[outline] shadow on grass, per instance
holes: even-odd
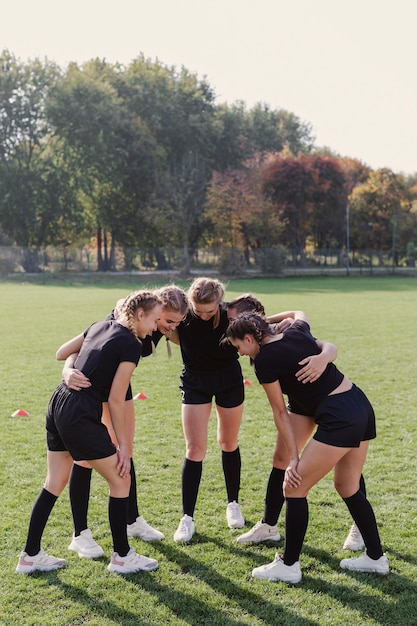
[[[259,593],[249,587],[250,568],[242,580],[242,585],[224,575],[217,568],[202,562],[198,557],[193,556],[193,547],[213,544],[225,553],[229,563],[241,560],[243,556],[253,560],[253,566],[272,560],[276,544],[271,545],[271,559],[265,557],[264,545],[231,545],[218,538],[214,539],[203,534],[197,533],[191,546],[163,543],[153,544],[160,554],[179,569],[178,575],[190,575],[190,592],[176,589],[175,581],[165,586],[153,573],[140,573],[118,577],[122,582],[152,596],[171,613],[172,620],[181,620],[193,626],[213,625],[238,626],[249,623],[251,617],[267,625],[287,624],[293,626],[320,626],[316,620],[301,617],[291,610],[288,594],[275,602],[266,598],[265,585],[274,585],[278,594],[284,583],[269,583],[265,581],[253,581],[253,586],[260,585]],[[294,594],[298,590],[323,597],[327,596],[356,614],[361,614],[364,620],[372,620],[379,624],[402,625],[416,624],[415,617],[417,613],[417,583],[393,572],[386,576],[350,572],[339,569],[340,558],[326,551],[313,548],[306,544],[303,550],[304,562],[302,583],[294,587]],[[119,624],[138,624],[149,626],[156,623],[154,619],[140,616],[138,612],[122,607],[107,598],[101,599],[79,587],[62,581],[58,572],[50,572],[48,576],[48,584],[60,588],[67,598],[79,606],[84,605],[88,613],[99,619],[110,619]],[[229,615],[220,607],[213,606],[213,595],[206,601],[203,595],[196,594],[192,579],[209,586],[230,609]],[[320,576],[319,569],[331,570],[337,574],[337,579],[329,580],[329,575]],[[408,555],[397,555],[400,560],[415,561]],[[239,619],[239,613],[245,615],[245,619]],[[166,623],[175,623],[167,617]],[[232,610],[236,615],[235,619],[231,614]]]
[[[212,588],[217,594],[222,595],[227,602],[246,615],[251,615],[266,624],[291,624],[295,626],[318,626],[318,621],[302,618],[293,613],[290,608],[266,601],[264,593],[258,594],[248,590],[247,586],[239,586],[229,578],[224,576],[216,569],[203,563],[192,556],[182,548],[162,543],[154,545],[169,561],[177,564],[183,574],[190,574]],[[181,619],[193,625],[200,624],[221,624],[225,626],[235,626],[239,624],[247,623],[226,616],[223,610],[219,610],[207,604],[202,600],[166,587],[149,579],[139,579],[135,578],[135,583],[149,593],[158,594],[158,599],[169,607],[171,611]],[[192,543],[200,543],[215,544],[226,551],[230,550],[230,545],[196,532]]]
[[[190,556],[174,546],[158,545],[160,551],[172,562],[176,563],[184,574],[190,573],[209,586],[218,594],[222,596],[239,611],[248,616],[252,615],[264,623],[273,626],[284,624],[295,626],[320,626],[317,621],[299,617],[285,607],[266,601],[264,595],[251,592],[235,584],[229,579],[223,576],[213,568]],[[159,602],[169,609],[173,617],[188,623],[193,626],[213,625],[230,626],[240,626],[249,623],[238,618],[228,617],[223,609],[213,607],[201,598],[162,584],[152,573],[142,572],[119,577],[128,584],[137,586],[141,590],[157,598]],[[89,593],[78,587],[73,586],[61,580],[58,572],[50,572],[48,576],[48,584],[58,586],[67,598],[78,605],[82,604],[97,618],[113,619],[117,624],[140,624],[144,626],[155,626],[155,620],[143,618],[130,610],[124,609],[108,600],[93,599]]]
[[[406,625],[417,624],[417,584],[412,580],[398,574],[393,570],[386,576],[375,574],[357,573],[340,569],[340,557],[336,557],[327,551],[315,549],[305,544],[303,548],[303,553],[309,560],[314,559],[321,566],[335,571],[342,579],[339,584],[332,582],[318,576],[311,575],[312,567],[308,565],[303,568],[303,581],[295,587],[322,595],[325,594],[351,610],[362,614],[364,618],[372,619],[379,623],[402,626]],[[271,547],[271,558],[265,558],[264,552],[259,553],[259,544],[255,545],[247,544],[231,546],[218,539],[209,538],[200,535],[198,538],[214,544],[221,549],[228,550],[234,556],[241,558],[243,554],[253,559],[253,567],[273,560],[275,550],[282,551],[282,541],[266,543]],[[242,608],[268,623],[281,623],[276,621],[268,622],[262,611],[254,612],[252,603],[255,601],[256,595],[245,592],[245,598],[249,598],[249,605]],[[388,556],[415,565],[417,559],[409,554],[400,554],[390,551]],[[344,585],[342,577],[347,577],[356,582],[360,588]],[[226,588],[230,588],[234,595],[233,586],[229,579],[224,582]],[[205,583],[212,585],[213,579],[203,579]],[[373,588],[376,593],[366,592],[369,587]],[[294,616],[294,624],[299,623]],[[261,582],[261,584],[278,584]]]
[[[375,623],[400,626],[417,624],[417,585],[414,581],[396,573],[394,568],[388,575],[370,574],[341,570],[340,565],[340,558],[334,556],[326,551],[316,549],[304,544],[303,555],[318,562],[320,566],[332,569],[342,577],[339,584],[312,574],[312,565],[303,568],[303,579],[301,585],[312,592],[319,594],[325,594],[351,610],[356,612],[360,612],[364,618],[375,620]],[[415,558],[409,555],[397,554],[398,559],[412,563],[415,562]],[[342,582],[345,577],[351,579],[349,587]],[[368,587],[372,587],[375,593],[367,592]],[[394,557],[394,553],[390,552],[389,556]],[[351,582],[355,581],[354,587]]]
[[[364,619],[369,620],[377,624],[385,624],[391,626],[410,626],[417,623],[417,584],[411,580],[392,571],[386,576],[375,574],[358,573],[339,569],[339,559],[330,559],[330,566],[341,571],[341,579],[339,584],[331,581],[309,575],[307,567],[304,583],[313,593],[324,594],[335,599],[338,603],[362,615]],[[315,558],[320,558],[320,551],[309,550],[309,554]],[[342,582],[344,578],[350,578],[349,587]],[[371,586],[372,592],[368,592]]]

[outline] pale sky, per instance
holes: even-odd
[[[257,102],[264,102],[274,109],[286,109],[312,125],[317,146],[327,146],[342,155],[357,158],[373,168],[388,167],[394,171],[409,174],[417,172],[417,1],[413,0],[149,0],[120,0],[113,2],[96,0],[0,0],[0,50],[7,49],[22,61],[38,57],[53,60],[63,67],[71,60],[80,63],[96,57],[128,65],[139,53],[170,66],[185,67],[202,78],[206,77],[217,95],[217,102],[243,100],[249,108]]]

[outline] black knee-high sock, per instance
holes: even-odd
[[[131,459],[131,468],[130,470],[131,482],[129,494],[127,523],[130,524],[134,523],[139,515],[137,500],[137,486],[136,475],[134,466],[133,459]]]
[[[266,494],[263,519],[262,521],[272,526],[276,525],[285,500],[283,492],[283,483],[285,475],[285,470],[280,469],[273,467],[270,474]]]
[[[222,464],[226,487],[228,502],[238,501],[240,487],[241,467],[241,458],[239,446],[234,452],[228,452],[222,451]]]
[[[74,535],[79,536],[82,531],[88,528],[88,511],[92,473],[92,469],[83,467],[74,463],[71,472],[69,483],[69,494],[74,526]]]
[[[45,489],[42,489],[33,507],[31,515],[26,543],[24,550],[29,556],[34,556],[39,553],[41,546],[41,538],[50,514],[55,504],[57,497]]]
[[[373,559],[377,559],[381,557],[383,553],[379,534],[373,508],[361,490],[355,494],[348,498],[343,498],[354,520],[360,531],[363,538],[368,556]]]
[[[307,498],[286,498],[286,512],[285,535],[285,543],[283,559],[286,565],[293,565],[299,558],[308,524],[308,503]]]
[[[113,541],[113,548],[121,557],[126,556],[130,549],[127,534],[127,520],[128,498],[117,498],[109,496],[108,505],[108,512],[109,520]]]
[[[182,471],[182,495],[183,513],[192,517],[193,517],[202,473],[202,461],[196,462],[185,458],[184,461]]]

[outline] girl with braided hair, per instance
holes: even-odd
[[[257,543],[265,541],[279,541],[281,537],[277,526],[279,516],[285,501],[282,488],[285,475],[285,470],[288,464],[288,453],[278,433],[273,459],[273,464],[269,478],[266,493],[263,517],[248,531],[237,537],[237,543]],[[298,311],[287,311],[267,316],[263,305],[253,294],[246,293],[228,302],[227,308],[229,320],[234,319],[243,313],[256,313],[266,319],[270,323],[275,325],[275,330],[282,333],[289,328],[297,317],[303,317],[305,313]],[[297,378],[305,384],[313,382],[323,373],[328,363],[334,361],[337,355],[337,348],[332,344],[323,341],[323,349],[321,353],[305,359],[300,363],[301,368],[296,374]],[[301,410],[294,403],[286,405],[295,434],[299,450],[302,450],[304,446],[315,430],[314,417],[303,415]],[[343,545],[343,549],[355,551],[362,551],[365,546],[360,532],[355,523],[353,523]],[[366,496],[365,478],[361,474],[360,481],[360,488]]]
[[[25,547],[20,556],[16,571],[22,574],[28,574],[35,571],[49,571],[65,567],[66,560],[47,555],[41,548],[41,538],[52,509],[58,497],[67,484],[74,460],[85,460],[104,477],[109,487],[108,511],[114,551],[108,566],[109,571],[125,574],[142,570],[151,571],[157,568],[158,562],[138,554],[129,546],[127,532],[127,512],[130,483],[130,461],[132,454],[134,427],[125,410],[125,399],[132,374],[140,359],[142,348],[141,340],[155,331],[161,314],[162,304],[158,296],[151,291],[137,291],[129,295],[123,303],[117,320],[107,320],[92,324],[81,337],[83,341],[75,365],[90,380],[90,385],[76,392],[62,382],[52,394],[46,416],[48,472],[44,486],[33,508]],[[111,421],[117,438],[118,448],[113,444],[106,426],[101,422],[102,406],[103,401],[108,402]],[[80,342],[80,336],[68,341],[68,349],[73,353]]]
[[[104,555],[102,548],[94,539],[88,525],[88,509],[90,493],[92,469],[90,464],[86,461],[75,461],[72,469],[69,484],[69,493],[74,525],[74,531],[69,548],[83,558],[98,558]],[[177,326],[184,318],[188,310],[188,299],[183,289],[173,283],[159,288],[153,291],[161,299],[162,307],[161,315],[157,322],[157,329],[142,341],[142,358],[151,355],[162,337],[166,338],[168,352],[170,356],[169,338]],[[164,533],[150,525],[139,512],[136,476],[133,459],[131,459],[131,484],[129,494],[127,526],[127,533],[129,537],[135,537],[147,542],[164,540]],[[74,363],[84,340],[81,335],[79,345],[65,344],[59,348],[56,355],[58,360],[66,360],[62,375],[68,387],[77,391],[90,386],[90,380],[78,369],[74,368]],[[106,425],[113,442],[117,447],[117,439],[111,421],[107,402],[103,402],[102,422]],[[129,384],[124,410],[133,424],[135,420],[135,414],[132,390]],[[115,309],[109,314],[108,319],[117,319],[124,301],[123,298],[117,302]],[[68,349],[77,350],[72,355]]]
[[[182,395],[182,424],[186,447],[181,476],[182,498],[182,516],[174,536],[175,541],[185,543],[191,541],[195,531],[194,514],[208,442],[208,426],[214,399],[217,417],[217,438],[220,449],[227,496],[226,519],[229,528],[242,528],[245,522],[240,508],[239,497],[241,470],[241,460],[238,437],[243,411],[244,391],[243,378],[237,352],[232,346],[221,346],[220,341],[223,337],[228,324],[227,307],[223,300],[225,288],[219,280],[200,276],[193,281],[188,291],[190,309],[185,319],[172,334],[171,339],[180,346],[183,363],[180,388]]]
[[[285,542],[283,558],[277,554],[272,563],[255,568],[251,574],[257,579],[298,583],[302,578],[299,559],[308,523],[308,509],[307,496],[310,489],[334,467],[334,484],[362,535],[367,550],[359,557],[343,559],[340,564],[341,568],[353,571],[388,574],[390,565],[383,551],[373,509],[360,487],[360,478],[370,440],[376,437],[374,411],[365,394],[331,363],[317,380],[307,385],[295,377],[301,361],[312,354],[318,354],[324,344],[311,335],[307,317],[297,320],[283,333],[277,333],[263,317],[251,313],[242,315],[231,322],[226,332],[227,339],[240,353],[252,359],[257,377],[264,389],[271,406],[276,427],[288,451],[289,462],[286,469],[283,487],[286,503]],[[306,415],[313,415],[318,427],[300,457],[296,438],[283,396],[284,392]]]

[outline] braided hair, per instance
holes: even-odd
[[[276,333],[266,319],[257,313],[243,313],[229,323],[226,333],[227,339],[235,339],[242,340],[247,335],[252,335],[260,347],[265,337],[270,336],[274,336]]]
[[[167,309],[174,312],[182,315],[185,317],[189,308],[188,298],[184,290],[174,284],[170,284],[155,290],[155,292],[162,302],[163,309]]]
[[[199,277],[194,280],[188,291],[188,297],[191,303],[200,304],[210,304],[215,302],[218,303],[223,299],[225,291],[225,286],[219,280],[205,277]],[[220,322],[220,310],[219,308],[214,316],[213,328],[217,328]]]
[[[153,308],[159,304],[163,304],[161,300],[155,292],[144,290],[139,290],[129,294],[119,308],[119,317],[123,317],[126,319],[128,328],[133,335],[140,341],[140,339],[136,333],[134,319],[136,313],[138,309],[142,309],[145,314],[150,312]]]

